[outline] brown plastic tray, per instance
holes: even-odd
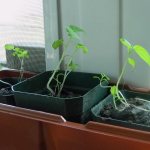
[[[9,70],[6,69],[5,70],[1,70],[0,73],[0,78],[4,78],[15,77],[13,78],[18,77],[19,77],[20,73],[18,70],[9,69],[11,70],[7,69]],[[32,75],[36,75],[37,74],[32,72],[26,71],[24,71],[23,77],[28,78],[34,76]]]
[[[85,125],[80,124],[66,121],[62,116],[51,114],[46,113],[38,111],[29,110],[12,106],[9,106],[4,104],[0,104],[0,149],[3,150],[121,150],[150,150],[150,132],[148,132],[131,129],[98,123],[94,122],[90,122]]]

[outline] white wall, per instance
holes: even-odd
[[[150,50],[150,29],[150,20],[149,16],[150,12],[149,5],[150,7],[150,0],[59,0],[61,3],[61,16],[62,34],[65,38],[65,32],[64,30],[67,25],[72,24],[79,26],[85,29],[88,34],[82,38],[83,42],[88,46],[90,51],[86,56],[80,53],[76,59],[76,62],[80,65],[79,71],[92,72],[98,73],[102,72],[107,74],[114,78],[118,77],[123,60],[122,59],[125,55],[126,50],[120,47],[119,38],[124,37],[126,38],[134,44],[141,44],[146,48]],[[147,67],[142,61],[138,59],[137,62],[137,66],[135,71],[131,71],[130,66],[129,69],[128,74],[126,74],[125,79],[128,82],[134,85],[142,86],[146,87],[150,87],[150,78],[149,80],[150,72],[150,67]],[[49,37],[47,37],[47,41],[53,41],[54,37],[58,37],[54,34],[56,28],[52,22],[57,22],[55,17],[56,17],[57,10],[49,10],[50,20],[45,27],[52,28],[47,30],[46,34],[49,34]],[[52,59],[51,64],[47,61],[48,65],[47,69],[50,69],[54,67],[58,60],[58,56],[57,59]],[[55,4],[53,8],[49,1],[49,9],[54,9]],[[53,1],[54,4],[54,0],[49,0]]]
[[[52,42],[58,38],[58,27],[57,10],[57,1],[55,0],[43,0],[44,14],[44,20],[45,36],[45,48],[46,64],[46,69],[49,70],[53,70],[58,62],[59,58],[59,52],[54,51],[51,46]]]
[[[150,53],[150,6],[150,0],[123,0],[123,33],[124,37],[128,39],[131,43],[135,44],[139,44],[146,48]],[[150,87],[150,67],[149,67],[137,57],[136,56],[137,63],[136,67],[134,71],[129,67],[129,71],[127,73],[125,77],[126,81],[130,82],[134,85],[146,87]]]
[[[80,66],[79,71],[94,72],[98,73],[103,72],[112,76],[116,76],[118,75],[119,67],[118,60],[119,62],[118,56],[119,46],[118,42],[119,34],[118,25],[119,27],[118,12],[118,0],[67,0],[63,0],[62,2],[61,0],[62,12],[62,22],[63,28],[64,30],[66,26],[70,24],[74,24],[79,26],[85,29],[87,33],[87,35],[83,37],[83,41],[87,45],[89,49],[89,53],[87,55],[80,53],[81,54],[77,57],[76,61],[79,65]],[[63,34],[65,34],[65,32],[63,29]]]

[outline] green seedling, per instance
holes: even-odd
[[[69,25],[66,29],[67,36],[67,40],[65,41],[62,39],[57,40],[53,42],[52,46],[55,50],[61,47],[63,47],[63,52],[61,56],[60,60],[52,74],[47,83],[47,89],[50,91],[51,95],[60,97],[62,89],[63,89],[65,82],[68,76],[71,72],[76,70],[78,66],[78,64],[74,63],[73,59],[79,51],[80,50],[82,50],[83,53],[87,53],[88,52],[88,48],[85,45],[78,42],[80,39],[79,33],[83,33],[84,31],[84,30],[78,27],[73,25]],[[56,74],[58,71],[62,62],[65,62],[66,67],[64,71],[64,73],[58,73],[56,76]],[[56,85],[54,91],[51,87],[51,83],[53,79],[54,80],[56,81]],[[73,47],[70,55],[68,52],[68,50],[71,45]],[[61,75],[63,78],[64,79],[60,82],[59,78],[60,78]]]
[[[100,81],[100,86],[104,87],[105,88],[110,88],[110,92],[113,97],[113,102],[116,110],[117,109],[119,111],[121,111],[125,109],[126,107],[130,106],[126,99],[122,93],[119,89],[119,87],[118,87],[124,74],[125,74],[127,65],[129,64],[131,67],[135,68],[136,64],[136,60],[133,57],[133,53],[136,53],[142,61],[143,60],[149,67],[150,65],[150,55],[146,49],[140,45],[132,45],[126,40],[122,38],[120,40],[121,44],[127,48],[127,56],[123,66],[122,70],[118,79],[116,85],[112,86],[103,86],[102,83],[103,81],[107,81],[107,83],[110,79],[104,74],[100,74],[100,76],[93,77],[96,78]],[[121,110],[117,108],[117,102],[121,102],[124,106]],[[150,110],[144,109],[136,106],[132,104],[132,106],[133,106],[139,109],[146,111],[150,111]],[[146,101],[148,100],[138,99],[142,101]]]
[[[20,63],[20,70],[19,68],[20,72],[20,76],[19,81],[21,81],[23,77],[24,69],[24,59],[29,58],[29,55],[28,51],[22,48],[16,47],[15,46],[10,44],[6,44],[5,47],[6,50],[11,51],[12,51],[12,56],[17,57],[19,59]]]

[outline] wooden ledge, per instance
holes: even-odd
[[[139,130],[128,128],[123,127],[119,126],[112,125],[101,123],[93,122],[91,121],[87,123],[86,126],[87,129],[95,130],[95,131],[108,133],[109,134],[113,134],[123,136],[130,138],[133,138],[138,140],[142,140],[142,141],[150,143],[150,132]]]
[[[47,113],[45,112],[32,110],[18,107],[4,104],[0,104],[0,112],[6,113],[8,114],[12,114],[16,116],[20,116],[25,118],[29,118],[29,119],[41,121],[47,122],[51,121],[49,122],[61,123],[65,123],[66,121],[62,116],[54,114]]]

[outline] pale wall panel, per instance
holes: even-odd
[[[123,36],[128,39],[131,43],[135,44],[139,44],[141,45],[150,51],[150,0],[123,0]],[[134,85],[146,87],[150,87],[150,67],[149,67],[136,56],[137,64],[135,70],[131,69],[131,67],[127,67],[130,68],[127,70],[129,70],[126,74],[125,78],[128,82],[133,84]],[[125,48],[124,50],[124,57],[125,55]]]
[[[57,10],[57,1],[55,0],[43,0],[44,14],[44,20],[45,36],[45,53],[46,59],[45,57],[46,61],[46,70],[53,70],[56,66],[59,60],[59,51],[54,51],[51,46],[54,40],[58,39],[58,22],[57,15],[58,17]]]
[[[81,53],[77,56],[76,61],[79,65],[80,66],[79,71],[94,72],[103,72],[114,77],[118,77],[119,67],[119,13],[119,5],[118,0],[63,0],[61,1],[62,17],[62,23],[63,35],[65,35],[64,33],[64,29],[67,25],[72,24],[74,24],[80,26],[86,30],[87,34],[87,35],[83,37],[83,42],[88,46],[90,51],[89,52],[86,57],[85,55]]]

